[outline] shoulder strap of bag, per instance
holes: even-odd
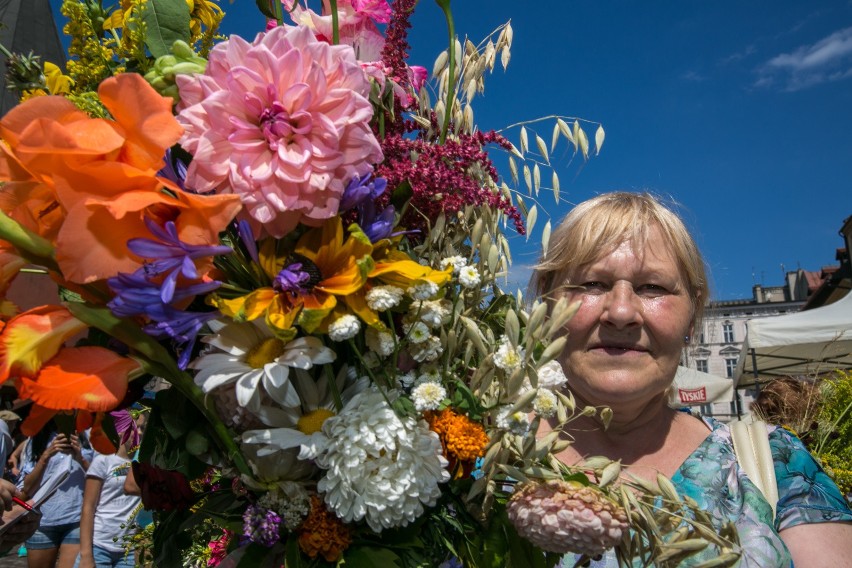
[[[774,463],[770,447],[766,423],[760,420],[750,418],[732,421],[729,425],[735,454],[741,467],[760,490],[771,506],[774,519],[778,498],[778,491],[774,468]]]

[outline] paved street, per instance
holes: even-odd
[[[15,554],[11,554],[6,557],[0,558],[0,568],[26,568],[27,564],[26,557],[19,557]]]

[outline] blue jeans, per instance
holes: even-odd
[[[69,523],[65,524],[52,526],[40,526],[38,530],[26,541],[26,548],[33,550],[58,548],[63,544],[79,544],[79,523]]]
[[[134,568],[135,564],[133,551],[127,552],[123,551],[115,552],[93,545],[93,558],[97,568]],[[80,557],[79,554],[73,568],[78,568],[80,564]]]

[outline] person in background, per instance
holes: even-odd
[[[7,460],[15,449],[13,440],[9,426],[5,418],[0,414],[0,458],[3,458],[0,462],[0,477],[6,478],[6,470]]]
[[[836,486],[797,438],[780,428],[767,428],[778,486],[777,515],[738,462],[727,425],[668,408],[666,393],[672,384],[685,347],[699,326],[708,291],[704,263],[696,244],[679,217],[650,194],[620,192],[603,194],[577,205],[552,234],[548,255],[537,264],[531,284],[532,296],[547,300],[552,307],[561,297],[580,307],[565,325],[566,344],[559,360],[578,406],[610,407],[613,418],[606,429],[597,416],[583,416],[563,427],[554,419],[543,423],[539,434],[559,428],[575,442],[556,457],[572,466],[593,455],[622,461],[627,473],[654,481],[659,472],[672,480],[679,493],[694,499],[719,527],[730,520],[736,524],[743,551],[738,568],[790,568],[816,568],[852,566],[852,513]],[[712,561],[713,549],[707,549],[689,562]],[[609,554],[591,566],[615,566],[617,560]],[[574,566],[574,559],[565,557],[563,566]]]
[[[79,551],[79,526],[86,472],[94,453],[90,447],[84,447],[80,437],[75,433],[67,434],[58,432],[56,421],[51,420],[39,433],[29,439],[23,451],[21,462],[22,481],[19,486],[26,499],[30,499],[43,484],[67,471],[69,475],[59,486],[55,494],[41,505],[42,518],[38,529],[26,542],[28,568],[72,568]]]
[[[17,520],[14,526],[0,534],[0,557],[4,556],[13,547],[22,543],[38,529],[40,519],[39,515],[25,513],[20,505],[14,503],[13,497],[23,498],[23,494],[10,482],[4,479],[0,479],[0,501],[5,512],[0,519],[0,531],[8,522],[23,514],[21,519]]]
[[[131,536],[136,527],[135,514],[140,503],[139,497],[125,493],[125,482],[131,469],[131,460],[128,453],[138,444],[138,436],[123,435],[123,441],[114,455],[96,455],[87,471],[80,528],[80,553],[75,567],[84,568],[103,568],[107,567],[134,568],[134,551],[125,551],[125,537]],[[112,413],[122,415],[129,419],[129,413],[125,410]]]

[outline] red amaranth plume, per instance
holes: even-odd
[[[382,52],[382,61],[386,69],[390,70],[389,78],[407,91],[411,87],[406,62],[410,48],[407,38],[408,30],[411,26],[410,19],[418,0],[394,0],[392,4],[392,13],[390,21],[387,26],[385,36],[385,42]],[[388,134],[400,133],[404,131],[403,121],[399,119],[402,115],[403,108],[399,99],[395,97],[394,104],[394,114],[398,120],[386,120],[386,130]]]
[[[420,137],[415,139],[406,138],[400,133],[388,135],[381,144],[386,159],[377,168],[376,175],[387,178],[389,187],[395,187],[404,181],[409,181],[413,194],[410,204],[421,214],[411,213],[401,222],[407,229],[426,229],[421,213],[433,222],[442,211],[450,215],[462,210],[468,205],[485,205],[502,210],[513,222],[518,233],[524,235],[526,231],[520,213],[504,196],[488,187],[471,174],[472,169],[477,168],[496,184],[498,177],[496,170],[484,147],[489,144],[496,144],[508,150],[512,145],[496,131],[478,132],[470,134],[459,134],[439,145]]]

